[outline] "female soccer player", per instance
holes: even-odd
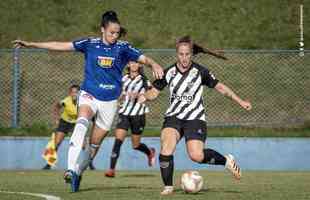
[[[118,122],[116,126],[115,135],[115,140],[111,156],[110,168],[105,174],[105,176],[110,177],[115,177],[115,167],[120,153],[120,149],[123,142],[127,134],[128,129],[130,128],[132,133],[131,137],[132,141],[132,145],[133,149],[143,152],[147,156],[148,160],[148,166],[155,166],[155,148],[148,148],[145,144],[140,142],[141,138],[145,125],[145,114],[149,112],[149,108],[145,104],[141,104],[137,102],[139,95],[144,94],[147,90],[151,88],[151,84],[146,78],[143,72],[143,69],[140,63],[130,61],[128,65],[128,73],[124,76],[122,80],[123,86],[122,94],[119,100],[123,102],[119,110]]]
[[[190,158],[195,162],[206,164],[222,165],[231,172],[236,179],[240,179],[241,172],[232,155],[224,156],[212,149],[206,148],[205,143],[207,132],[205,117],[205,112],[203,100],[203,86],[207,86],[210,88],[214,88],[219,92],[237,102],[243,108],[247,110],[251,110],[251,105],[249,101],[244,101],[225,85],[217,80],[213,74],[205,67],[198,64],[192,61],[193,52],[196,54],[201,52],[205,52],[204,49],[193,43],[190,37],[186,36],[178,40],[176,44],[177,62],[165,70],[164,78],[153,82],[153,88],[147,91],[145,95],[139,97],[139,103],[148,100],[152,100],[156,98],[164,87],[168,86],[170,93],[170,105],[165,114],[165,119],[163,124],[163,128],[161,132],[161,149],[159,157],[162,180],[165,186],[161,194],[166,195],[173,193],[173,174],[174,166],[173,155],[175,151],[176,145],[183,136],[185,137],[187,151]]]
[[[85,135],[88,129],[90,119],[96,114],[96,125],[91,136],[91,148],[98,148],[102,140],[110,130],[117,107],[117,100],[121,92],[121,86],[122,72],[124,68],[129,61],[135,61],[152,67],[154,78],[161,78],[163,75],[162,67],[150,58],[144,55],[138,50],[132,47],[128,42],[118,41],[122,30],[117,15],[114,11],[107,11],[102,15],[101,24],[101,38],[89,38],[78,40],[71,42],[30,42],[18,40],[13,41],[16,47],[29,47],[40,48],[59,51],[78,51],[84,54],[85,60],[84,80],[81,87],[81,91],[78,100],[79,104],[78,117],[73,133],[70,140],[70,145],[68,155],[68,169],[65,175],[65,180],[70,180],[72,192],[78,192],[80,184],[80,178],[85,166],[88,166],[88,163],[82,164],[78,164],[78,160],[82,147]]]

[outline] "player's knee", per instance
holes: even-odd
[[[203,160],[204,156],[203,152],[190,152],[189,155],[190,159],[195,162],[201,162]]]
[[[89,120],[87,118],[83,117],[78,117],[77,122],[76,120],[76,125],[84,126],[84,127],[88,128],[89,124]]]
[[[167,148],[163,147],[164,148],[161,148],[160,154],[165,155],[172,155],[174,152],[175,151],[171,148]]]

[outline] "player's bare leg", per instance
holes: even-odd
[[[180,138],[180,135],[175,128],[165,128],[162,130],[161,137],[161,149],[159,157],[160,165],[161,176],[164,184],[165,185],[163,191],[162,189],[161,195],[168,195],[172,194],[174,190],[173,187],[173,175],[174,167],[173,154],[175,151],[177,143]]]
[[[231,172],[234,177],[238,180],[241,178],[241,172],[240,168],[236,163],[232,155],[229,154],[225,156],[214,150],[209,148],[205,148],[203,142],[199,140],[188,140],[186,144],[188,153],[190,158],[195,162],[201,163],[202,164],[221,165],[225,166],[226,169]]]

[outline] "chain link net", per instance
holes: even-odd
[[[305,51],[305,56],[300,56],[297,51],[226,51],[225,55],[230,60],[224,61],[205,54],[194,57],[195,61],[208,67],[211,72],[222,82],[229,87],[242,98],[250,100],[253,105],[252,111],[248,112],[244,110],[234,102],[224,97],[213,89],[205,88],[205,102],[207,113],[207,121],[210,126],[243,126],[284,127],[300,125],[310,120],[310,51]],[[18,57],[18,65],[14,64],[13,60],[14,50],[0,50],[1,82],[0,91],[2,95],[1,101],[0,122],[1,127],[11,127],[14,114],[12,110],[14,100],[17,104],[19,126],[28,126],[36,122],[50,123],[52,119],[51,114],[53,103],[67,96],[67,88],[72,84],[78,84],[82,82],[84,61],[83,55],[75,52],[69,53],[50,52],[41,50],[20,50]],[[160,128],[168,102],[168,91],[164,90],[157,100],[149,103],[151,110],[147,117],[147,127]],[[173,50],[144,50],[145,54],[151,57],[166,68],[175,62],[176,56]],[[13,99],[14,79],[17,79],[17,83],[18,98]],[[152,80],[151,69],[145,69],[146,75]],[[13,70],[19,66],[19,77]]]

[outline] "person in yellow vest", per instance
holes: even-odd
[[[72,133],[77,119],[77,97],[79,90],[80,89],[78,85],[72,85],[69,87],[68,96],[66,97],[60,101],[55,103],[53,109],[53,117],[57,126],[57,127],[53,136],[52,137],[53,142],[52,149],[54,148],[55,152],[51,153],[50,148],[46,148],[46,149],[43,156],[47,161],[47,164],[42,168],[47,170],[52,168],[50,167],[55,164],[57,159],[57,155],[56,153],[58,149],[58,148],[64,139],[66,134],[70,132]],[[49,157],[45,154],[55,154],[54,159],[47,159]],[[92,163],[89,165],[90,169],[95,169]],[[62,113],[60,115],[60,113],[62,109]],[[47,145],[50,146],[52,145]]]

